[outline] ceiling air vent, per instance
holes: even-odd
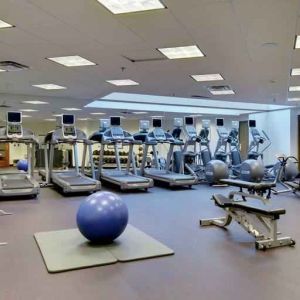
[[[232,90],[230,86],[228,85],[222,85],[218,86],[209,86],[208,89],[210,91],[225,91]]]
[[[121,114],[128,115],[132,115],[133,113],[129,111],[124,111],[120,113],[123,113]]]
[[[10,61],[1,61],[0,64],[0,68],[1,70],[10,71],[17,71],[29,69],[29,67],[25,65],[20,64],[16,62]]]
[[[6,103],[4,100],[1,105],[0,103],[0,108],[10,108],[11,106],[6,104]]]
[[[131,58],[123,55],[123,57],[133,63],[147,62],[160,61],[167,60],[167,58],[165,57],[148,58]]]
[[[205,99],[209,99],[212,97],[207,96],[195,95],[191,95],[192,98]]]

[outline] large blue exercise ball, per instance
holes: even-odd
[[[20,160],[18,161],[16,166],[18,170],[24,171],[27,172],[28,170],[28,161],[26,160]]]
[[[98,192],[91,195],[82,202],[77,213],[77,225],[79,230],[85,238],[94,243],[106,244],[111,242],[121,235],[125,229],[128,223],[128,209],[126,205],[118,195],[110,192]]]

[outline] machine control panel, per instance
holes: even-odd
[[[12,138],[20,138],[23,136],[22,121],[22,113],[20,112],[7,112],[7,128],[6,126],[7,137]]]
[[[63,137],[67,139],[76,139],[77,137],[76,129],[75,124],[75,116],[73,115],[67,115],[63,114],[60,119],[61,123]]]
[[[158,141],[162,141],[166,140],[166,136],[163,129],[158,127],[157,127],[153,130],[154,138]]]
[[[112,139],[116,140],[120,140],[124,139],[125,136],[124,135],[123,129],[120,127],[111,127],[111,133]]]

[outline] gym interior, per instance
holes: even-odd
[[[5,300],[70,299],[187,300],[202,299],[299,299],[300,253],[300,175],[299,171],[300,97],[300,1],[294,0],[77,0],[27,0],[21,1],[1,0],[0,6],[0,298]]]

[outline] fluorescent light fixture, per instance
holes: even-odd
[[[22,114],[22,117],[25,118],[31,118],[33,116],[27,115]]]
[[[295,41],[295,49],[299,49],[300,47],[300,35],[297,35]]]
[[[187,58],[204,57],[204,55],[198,47],[199,46],[193,45],[189,46],[174,47],[168,48],[158,48],[159,51],[169,59],[178,59]]]
[[[114,14],[118,14],[136,12],[143,11],[160,9],[164,9],[166,7],[158,0],[146,0],[148,1],[142,0],[96,0],[104,6],[110,11]]]
[[[95,63],[88,60],[80,56],[76,55],[74,56],[70,56],[58,57],[46,58],[49,60],[53,61],[57,63],[65,66],[68,67],[87,66],[96,65]]]
[[[147,114],[147,112],[140,111],[136,111],[132,113],[138,115],[144,114]]]
[[[232,90],[219,90],[221,91],[214,90],[210,90],[210,93],[214,95],[232,95],[236,93]]]
[[[50,90],[59,90],[66,89],[66,87],[54,84],[40,84],[36,85],[33,85],[33,87],[36,87],[41,89]]]
[[[36,112],[39,110],[31,109],[21,109],[18,111],[25,112]]]
[[[0,72],[8,72],[6,70],[0,69]]]
[[[288,98],[288,101],[300,101],[300,97],[295,97],[293,98]]]
[[[62,116],[62,114],[54,114],[51,116],[58,117]]]
[[[290,92],[299,91],[300,91],[300,86],[290,86],[289,89]]]
[[[69,111],[78,111],[83,110],[79,108],[75,108],[71,107],[72,108],[61,108],[62,110]]]
[[[14,27],[14,26],[1,20],[0,21],[0,29],[7,28],[9,28]]]
[[[82,121],[92,120],[90,119],[92,118],[77,118],[77,120]]]
[[[127,86],[138,85],[140,84],[130,79],[123,79],[121,80],[107,80],[105,81],[113,85],[120,86]]]
[[[93,115],[104,115],[107,113],[101,112],[93,112],[89,114]]]
[[[56,119],[52,118],[47,118],[42,120],[46,121],[56,121]]]
[[[150,116],[153,118],[164,118],[164,116]]]
[[[203,74],[201,75],[191,75],[191,76],[194,80],[198,82],[209,81],[217,81],[224,80],[224,78],[220,75],[222,74]]]
[[[47,102],[36,100],[32,100],[28,101],[22,101],[22,103],[36,105],[49,104],[49,102]]]
[[[291,76],[299,76],[300,74],[300,68],[292,68],[291,72]]]

